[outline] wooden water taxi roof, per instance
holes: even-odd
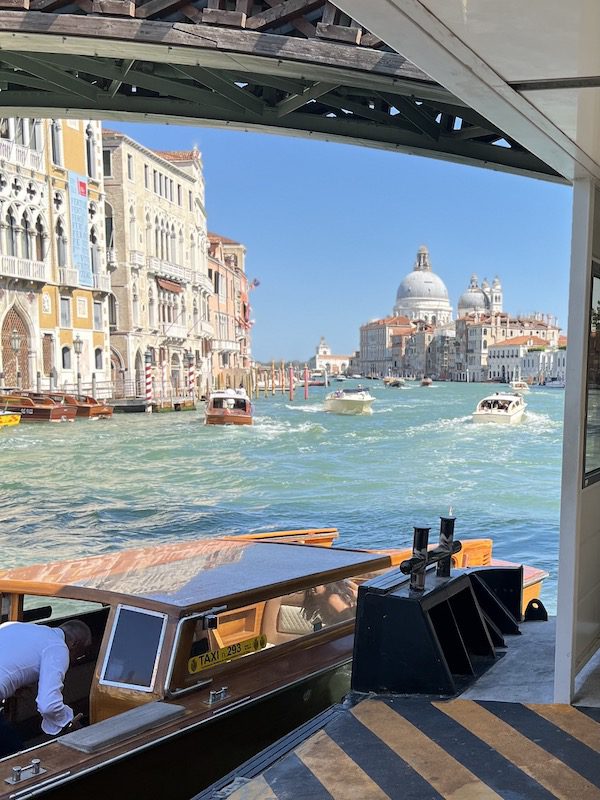
[[[381,569],[391,565],[390,556],[346,549],[314,546],[281,541],[225,537],[166,544],[126,550],[75,560],[19,567],[0,571],[0,593],[18,593],[74,599],[110,604],[122,602],[179,616],[187,611],[234,603],[240,604],[273,597],[305,587],[314,578],[314,584],[327,583],[367,571]]]

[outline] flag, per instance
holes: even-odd
[[[256,288],[260,285],[260,281],[257,279],[255,277],[249,285],[249,288],[252,289]]]
[[[78,179],[77,184],[78,194],[83,197],[87,197],[87,184],[85,180],[82,180]]]

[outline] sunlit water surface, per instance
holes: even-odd
[[[0,567],[102,553],[114,549],[172,540],[253,531],[328,526],[339,527],[341,544],[363,547],[405,546],[411,543],[413,524],[432,526],[432,539],[438,540],[439,516],[454,509],[457,537],[492,537],[496,557],[534,564],[551,572],[542,595],[551,611],[555,609],[562,424],[564,391],[537,388],[527,395],[528,413],[522,424],[514,426],[474,424],[470,416],[478,400],[494,387],[475,384],[436,383],[429,389],[412,382],[402,389],[385,389],[379,382],[365,382],[376,398],[371,416],[337,416],[322,411],[325,388],[312,388],[308,402],[299,391],[292,403],[285,394],[256,400],[254,426],[228,427],[204,426],[202,405],[193,413],[116,415],[111,421],[79,421],[69,424],[25,424],[0,432]]]

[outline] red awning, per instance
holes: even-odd
[[[159,287],[167,291],[175,293],[182,293],[182,286],[176,282],[163,278],[157,277],[156,280]]]

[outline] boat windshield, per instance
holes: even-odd
[[[213,668],[242,657],[254,655],[265,649],[279,646],[304,637],[311,636],[326,628],[355,620],[358,583],[349,578],[331,583],[309,587],[303,590],[218,614],[212,623],[208,623],[206,613],[180,621],[168,689],[171,695],[190,689],[196,684],[205,682]],[[361,582],[368,576],[361,576]]]
[[[153,690],[156,670],[167,618],[165,614],[120,605],[117,610],[99,683],[136,689],[149,692]]]

